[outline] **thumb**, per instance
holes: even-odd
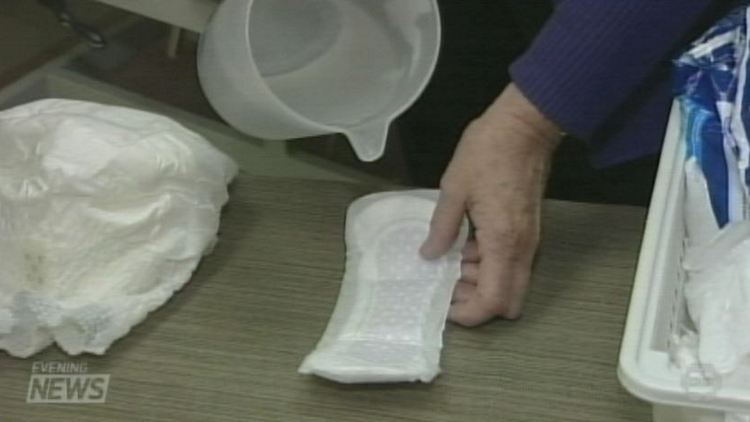
[[[425,259],[434,259],[438,258],[447,252],[451,247],[457,238],[462,222],[465,210],[465,200],[463,195],[459,194],[451,193],[441,190],[439,198],[431,220],[429,235],[419,251]]]

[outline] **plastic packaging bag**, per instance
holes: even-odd
[[[732,12],[693,44],[677,61],[677,94],[682,113],[681,137],[688,147],[685,166],[687,255],[683,262],[686,272],[685,296],[689,314],[697,330],[697,341],[694,333],[688,332],[674,342],[684,349],[675,356],[695,356],[701,365],[709,365],[722,374],[733,372],[750,353],[750,248],[750,225],[748,221],[750,145],[748,138],[750,99],[750,85],[747,80],[750,51],[748,32],[750,9],[742,7]]]
[[[682,112],[682,136],[687,145],[687,160],[697,163],[696,167],[687,169],[694,171],[700,170],[706,182],[708,193],[718,226],[722,227],[731,221],[741,221],[748,218],[747,211],[750,150],[746,128],[750,123],[743,120],[743,113],[750,104],[750,93],[744,93],[750,88],[746,82],[749,56],[747,31],[748,11],[741,7],[721,21],[694,43],[690,49],[677,60],[677,96]]]
[[[688,281],[685,287],[685,294],[690,314],[700,334],[697,346],[699,363],[709,365],[722,374],[732,373],[750,352],[750,280],[750,221],[728,224],[718,237],[706,247],[692,248],[685,258],[684,266],[688,273]]]

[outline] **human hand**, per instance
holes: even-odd
[[[530,277],[532,262],[540,239],[540,213],[544,190],[552,155],[561,137],[559,128],[536,109],[514,84],[510,84],[489,108],[466,128],[451,162],[441,180],[439,201],[432,217],[430,233],[420,251],[426,259],[433,259],[443,255],[451,246],[457,237],[463,217],[467,213],[475,229],[474,239],[469,241],[463,250],[462,275],[455,288],[449,318],[456,323],[467,326],[476,326],[495,317],[514,319],[520,316]]]

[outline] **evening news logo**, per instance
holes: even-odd
[[[87,362],[58,362],[54,361],[44,362],[37,361],[32,364],[32,369],[26,403],[105,403],[109,382],[109,374],[89,374]]]

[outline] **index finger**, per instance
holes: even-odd
[[[457,238],[461,227],[465,211],[465,199],[464,195],[441,190],[431,221],[429,235],[419,251],[425,259],[435,259],[446,253],[451,247]]]

